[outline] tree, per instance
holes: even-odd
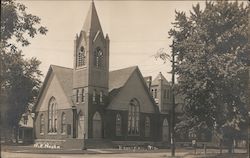
[[[26,109],[29,104],[34,103],[36,97],[41,83],[40,78],[42,75],[40,70],[38,69],[41,62],[35,58],[27,59],[24,56],[20,48],[26,46],[30,44],[30,39],[33,38],[38,34],[46,34],[47,28],[43,26],[40,26],[40,18],[26,12],[26,7],[22,4],[16,2],[12,0],[2,0],[1,3],[1,42],[0,47],[1,51],[0,62],[0,79],[1,89],[0,93],[1,115],[5,115],[1,117],[1,127],[3,126],[6,128],[10,127],[17,126],[21,115]]]
[[[187,128],[194,132],[198,132],[203,129],[212,129],[226,136],[227,129],[233,129],[228,133],[240,131],[241,124],[246,120],[246,85],[246,81],[241,78],[246,71],[247,67],[247,60],[250,50],[250,46],[248,40],[248,24],[249,6],[245,4],[236,2],[223,1],[206,1],[204,9],[201,9],[199,3],[193,7],[189,15],[183,12],[176,11],[175,21],[172,28],[169,32],[170,37],[174,40],[172,46],[177,59],[175,72],[178,76],[178,92],[184,96],[185,100],[183,121],[178,124],[176,128]],[[229,138],[233,138],[231,134]],[[164,53],[162,57],[164,60]]]

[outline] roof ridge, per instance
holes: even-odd
[[[73,68],[68,68],[70,67],[61,66],[52,64],[49,66],[53,67],[57,67],[69,69],[73,70]]]
[[[138,66],[136,64],[135,66],[131,66],[124,68],[113,70],[108,72],[112,72],[119,71],[127,69],[138,68]]]

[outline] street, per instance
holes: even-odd
[[[90,149],[86,151],[73,151],[75,150],[67,151],[62,151],[58,150],[58,151],[54,153],[50,151],[48,154],[48,150],[43,150],[39,151],[21,147],[16,147],[9,150],[3,150],[1,153],[1,157],[4,158],[160,158],[167,157],[171,155],[171,153],[169,149],[161,149],[153,151],[135,151],[137,152],[122,150],[115,150],[109,149],[105,150],[99,149]],[[204,151],[203,149],[197,149],[197,155],[194,155],[194,150],[188,149],[177,149],[176,156],[188,158],[197,157],[203,157],[205,156]],[[240,153],[245,153],[246,151],[242,149],[238,149],[234,151],[237,153],[236,156],[231,156],[237,158],[243,158],[247,156],[243,155],[239,155],[239,152]],[[207,152],[208,155],[214,155],[219,154],[219,150],[217,149],[208,149]],[[223,154],[224,153],[228,152],[225,150],[223,150]],[[229,155],[225,156],[222,155],[221,157],[229,157],[227,156]]]

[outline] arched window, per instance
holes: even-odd
[[[77,54],[77,67],[81,67],[81,66],[85,65],[86,60],[84,47],[82,46],[81,45],[80,49]]]
[[[122,119],[120,114],[117,114],[116,117],[116,136],[121,136],[122,131],[121,133],[122,122]]]
[[[42,113],[40,116],[40,134],[44,134],[45,128],[45,121],[44,116]]]
[[[150,135],[150,118],[147,116],[145,119],[145,137],[149,137]]]
[[[80,109],[80,112],[78,114],[78,126],[77,130],[78,134],[77,133],[78,137],[78,138],[83,139],[85,135],[84,122],[84,116],[82,111]]]
[[[103,58],[104,54],[101,48],[99,47],[97,47],[94,53],[94,65],[97,67],[103,67]]]
[[[128,111],[128,131],[129,135],[138,135],[139,133],[139,117],[140,105],[137,99],[132,99],[129,104]]]
[[[65,134],[66,132],[66,127],[67,129],[66,124],[66,114],[63,112],[61,116],[61,133]]]
[[[166,117],[163,121],[162,130],[162,137],[163,141],[168,141],[169,137],[169,127],[167,118]]]
[[[101,116],[99,112],[95,112],[94,117],[93,115],[92,126],[93,127],[92,132],[93,133],[92,136],[94,138],[102,138],[103,134],[102,127],[102,120]]]
[[[93,93],[93,99],[92,97],[93,102],[96,102],[96,90],[94,90]]]
[[[57,105],[56,101],[54,97],[52,97],[49,102],[48,113],[48,132],[51,133],[56,133],[57,131]]]
[[[100,91],[100,103],[103,103],[103,91]]]

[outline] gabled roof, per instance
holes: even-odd
[[[169,83],[166,79],[162,74],[161,71],[152,82],[151,86],[152,85],[159,85],[159,80],[161,79],[162,80],[164,85],[168,85]]]
[[[57,77],[64,92],[67,96],[67,97],[71,97],[72,93],[73,83],[73,69],[59,66],[53,65],[51,65],[51,67],[53,71]]]
[[[110,72],[109,75],[109,98],[110,104],[115,97],[119,94],[128,83],[128,82],[132,75],[136,73],[140,80],[146,93],[146,94],[149,98],[149,99],[152,103],[154,107],[155,111],[158,111],[158,107],[155,103],[151,95],[150,94],[149,90],[145,81],[138,67],[139,66],[132,66],[134,67],[129,67],[127,68],[114,71]]]
[[[130,67],[122,69],[116,70],[109,72],[109,91],[113,91],[111,90],[116,89],[122,87],[126,82],[134,71],[136,70],[137,66],[134,66]]]
[[[45,79],[41,88],[39,92],[39,94],[36,103],[35,102],[34,109],[36,110],[38,104],[40,99],[42,96],[47,84],[50,77],[54,72],[55,77],[56,76],[64,92],[67,97],[69,102],[71,102],[72,89],[73,85],[73,69],[60,66],[52,65],[50,65],[49,69],[46,75]]]
[[[132,74],[137,70],[145,88],[146,91],[147,89],[147,87],[143,77],[142,76],[137,66],[132,66],[134,67],[130,67],[122,69],[116,70],[109,72],[109,97],[110,101],[119,93],[122,88],[127,82]],[[69,102],[71,102],[71,98],[73,87],[73,69],[59,66],[53,65],[51,65],[48,72],[40,92],[38,99],[40,98],[48,81],[50,75],[53,74],[56,76],[65,94],[69,100]],[[148,93],[149,97],[150,97],[149,91]]]
[[[109,96],[110,101],[118,94],[121,89],[125,84],[134,71],[136,70],[137,66],[132,66],[134,67],[130,67],[122,69],[116,70],[109,72]]]

